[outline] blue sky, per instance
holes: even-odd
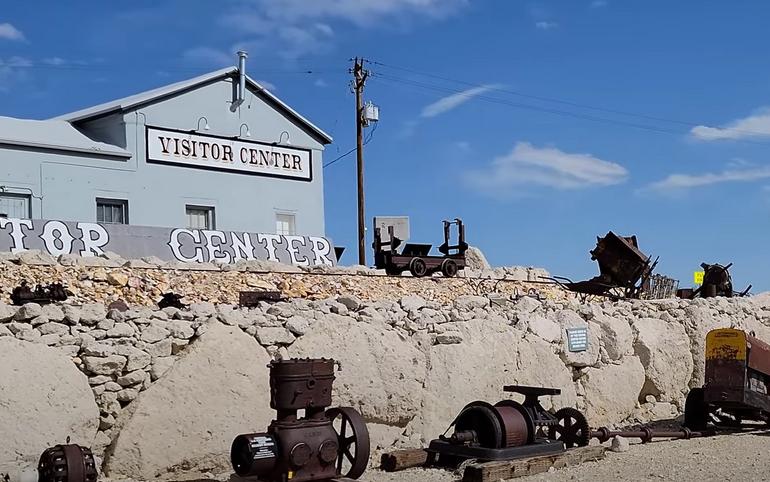
[[[770,289],[767,272],[770,267],[770,64],[767,59],[769,2],[743,2],[578,0],[561,1],[473,0],[295,0],[80,2],[5,2],[0,12],[0,115],[44,118],[193,76],[235,62],[235,49],[249,50],[249,74],[273,86],[274,92],[336,138],[325,154],[326,162],[353,148],[355,140],[353,97],[349,90],[348,58],[361,55],[372,61],[366,97],[381,107],[381,121],[366,148],[367,215],[410,215],[414,241],[440,242],[442,218],[463,217],[470,243],[481,247],[494,265],[541,265],[555,274],[587,279],[598,270],[587,253],[601,233],[637,234],[643,252],[660,257],[658,271],[678,278],[687,287],[701,262],[735,263],[732,273],[737,288],[753,282],[756,291]],[[348,248],[347,262],[355,261],[355,159],[353,154],[325,169],[327,235]]]

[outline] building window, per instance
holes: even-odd
[[[118,224],[128,224],[128,201],[126,200],[96,198],[97,210],[97,222],[101,223]]]
[[[4,193],[0,193],[0,217],[11,218],[21,218],[26,219],[31,218],[31,195]]]
[[[215,211],[213,207],[198,206],[186,205],[187,228],[192,229],[201,229],[208,230],[215,229]]]
[[[295,215],[291,214],[279,213],[276,216],[276,234],[281,235],[296,235],[295,222]]]

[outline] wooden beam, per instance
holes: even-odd
[[[426,465],[429,458],[429,453],[424,449],[410,449],[398,450],[383,454],[381,458],[381,469],[387,472],[393,472]]]
[[[532,458],[507,461],[495,461],[468,465],[465,470],[462,482],[494,482],[547,472],[552,466],[557,469],[580,464],[584,462],[603,459],[605,455],[605,447],[598,445],[571,449],[563,453]]]

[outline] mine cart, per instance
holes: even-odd
[[[687,396],[685,407],[685,426],[692,430],[702,430],[711,425],[718,427],[736,427],[746,420],[770,423],[770,395],[767,390],[770,385],[770,345],[741,330],[735,329],[716,329],[707,333],[705,353],[705,382],[703,388],[693,388]]]
[[[465,253],[469,247],[465,240],[465,231],[463,223],[459,218],[452,221],[443,220],[444,230],[444,243],[437,249],[442,255],[430,255],[431,244],[406,243],[399,254],[398,249],[403,241],[396,237],[392,226],[388,226],[388,241],[384,243],[381,228],[375,228],[373,248],[374,247],[375,268],[385,270],[388,275],[399,275],[407,270],[415,277],[427,276],[440,271],[446,277],[453,277],[457,275],[458,271],[465,268]],[[450,244],[450,232],[453,225],[457,226],[458,234],[458,241],[456,245]]]
[[[613,297],[640,298],[643,291],[648,284],[652,272],[657,264],[639,250],[636,236],[625,237],[619,236],[610,231],[604,238],[598,237],[596,248],[590,251],[591,259],[597,261],[599,265],[600,274],[590,280],[575,282],[563,277],[550,277],[568,290],[586,295],[608,296]]]

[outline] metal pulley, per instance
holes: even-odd
[[[90,449],[73,444],[59,445],[46,449],[41,456],[38,465],[39,482],[97,482],[98,474],[94,458]]]

